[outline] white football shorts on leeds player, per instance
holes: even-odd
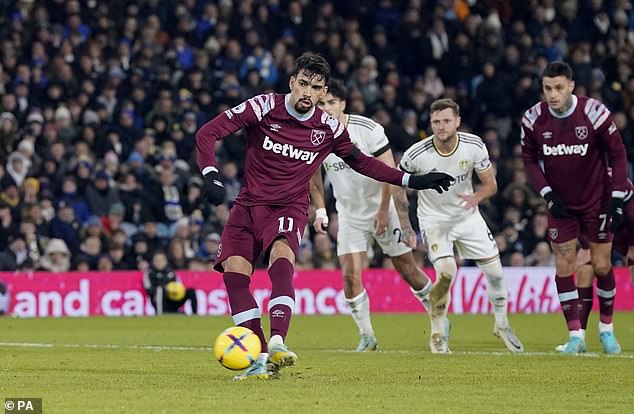
[[[373,237],[380,246],[384,253],[390,257],[396,257],[412,251],[403,242],[399,242],[402,238],[400,223],[395,207],[391,205],[388,211],[388,225],[386,231],[380,236],[374,235],[374,224],[373,220],[363,220],[363,221],[352,219],[349,216],[340,214],[338,218],[337,252],[338,256],[351,253],[362,252],[367,252]]]
[[[438,258],[443,257],[454,257],[454,244],[460,257],[473,260],[490,258],[500,254],[496,243],[485,221],[479,213],[475,213],[465,219],[457,220],[453,223],[441,222],[434,222],[428,217],[426,222],[421,225],[427,247],[429,258],[432,263]]]

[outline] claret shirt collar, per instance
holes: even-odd
[[[569,117],[575,110],[578,102],[576,95],[572,94],[574,95],[571,95],[572,100],[572,104],[568,110],[563,113],[560,114],[556,112],[549,106],[548,108],[551,114],[555,117],[561,119]]]

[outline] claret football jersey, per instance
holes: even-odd
[[[248,205],[284,205],[298,203],[302,206],[307,206],[309,202],[309,181],[311,176],[329,153],[333,152],[342,157],[349,155],[355,149],[343,124],[320,109],[315,107],[305,114],[298,113],[290,104],[290,95],[269,93],[251,98],[218,116],[219,136],[227,136],[243,127],[247,137],[247,144],[244,177],[244,185],[237,200]],[[215,165],[215,159],[203,160],[204,165]]]
[[[595,209],[613,192],[617,195],[623,195],[627,187],[626,180],[626,160],[625,149],[620,134],[607,107],[596,99],[572,95],[572,106],[563,114],[555,113],[544,100],[526,111],[522,119],[521,134],[522,154],[530,182],[543,195],[549,186],[568,208],[579,211]],[[608,165],[613,173],[613,181],[608,174]]]

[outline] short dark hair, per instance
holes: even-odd
[[[305,52],[295,60],[291,76],[297,77],[300,72],[306,72],[312,76],[316,76],[320,79],[323,79],[327,85],[330,77],[330,66],[322,55],[311,52]]]
[[[459,116],[460,110],[459,106],[456,102],[451,99],[446,98],[436,100],[432,103],[430,108],[432,113],[434,112],[441,111],[445,109],[451,108],[456,116]]]
[[[347,89],[342,81],[338,79],[330,79],[327,85],[328,87],[328,92],[332,94],[334,97],[344,101],[347,100]]]
[[[573,72],[571,67],[567,63],[560,61],[555,61],[547,64],[543,72],[543,77],[552,77],[563,76],[572,81],[573,76]]]

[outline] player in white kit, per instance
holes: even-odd
[[[439,99],[431,104],[431,125],[434,134],[409,148],[402,157],[400,164],[402,170],[409,172],[445,171],[456,178],[448,192],[441,194],[429,192],[418,192],[418,207],[417,212],[420,227],[427,245],[429,258],[435,269],[437,278],[430,294],[432,322],[430,344],[432,353],[450,353],[444,332],[450,299],[450,286],[458,270],[454,254],[454,245],[462,258],[475,260],[487,279],[487,291],[495,314],[494,334],[502,339],[510,352],[523,352],[523,346],[510,327],[507,316],[507,291],[498,249],[490,230],[479,212],[478,204],[496,193],[498,187],[486,147],[481,138],[475,135],[456,131],[460,125],[459,106],[451,99]],[[472,180],[474,170],[483,184],[474,192]]]
[[[344,276],[344,294],[353,318],[362,336],[356,351],[376,350],[378,345],[370,319],[370,300],[363,286],[361,276],[370,242],[373,238],[381,247],[384,253],[390,257],[395,268],[409,285],[412,292],[427,310],[429,292],[432,286],[431,281],[416,265],[411,249],[416,246],[416,236],[411,227],[408,215],[408,202],[403,189],[381,183],[357,173],[335,154],[329,154],[322,164],[333,187],[338,215],[337,251]],[[345,125],[355,146],[366,155],[373,156],[389,165],[394,167],[394,159],[383,127],[371,119],[358,115],[345,115],[346,89],[340,81],[331,79],[328,84],[328,93],[318,104],[320,108]],[[311,180],[311,196],[317,209],[314,226],[317,232],[323,232],[328,223],[321,172],[318,170]],[[392,192],[399,206],[398,210],[392,198]]]

